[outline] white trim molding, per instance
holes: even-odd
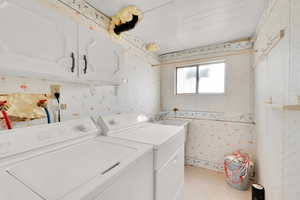
[[[246,39],[244,40],[236,41],[223,43],[219,44],[211,45],[200,47],[179,51],[163,54],[159,57],[161,62],[164,63],[186,60],[186,59],[203,58],[211,57],[213,55],[223,56],[227,56],[229,52],[233,53],[237,53],[246,50],[252,50],[253,48],[253,43],[250,39]]]
[[[236,123],[251,124],[255,124],[254,119],[254,114],[252,113],[244,113],[246,114],[238,113],[230,113],[218,112],[198,111],[177,111],[176,114],[174,112],[170,111],[164,111],[160,113],[161,116],[166,115],[168,119],[169,118],[174,119],[178,118],[179,119],[184,119],[203,120],[207,120],[225,122]]]

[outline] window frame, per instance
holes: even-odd
[[[226,60],[217,60],[219,61],[202,62],[202,63],[190,65],[182,66],[175,67],[175,76],[174,81],[175,79],[174,86],[174,95],[177,96],[185,96],[204,95],[226,95],[227,87],[227,64]],[[224,92],[222,93],[216,93],[212,92],[208,93],[199,93],[198,89],[199,85],[199,67],[204,65],[215,64],[221,64],[219,63],[223,63],[225,68],[224,73]],[[191,67],[196,67],[197,70],[196,71],[197,74],[196,79],[196,92],[194,93],[177,93],[177,69],[184,68],[189,68]]]

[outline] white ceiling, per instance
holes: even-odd
[[[234,40],[249,37],[253,35],[267,0],[112,0],[86,0],[108,16],[112,16],[122,8],[129,5],[135,5],[141,9],[144,13],[144,19],[131,33],[147,42],[156,42],[161,46],[160,54],[200,46]]]

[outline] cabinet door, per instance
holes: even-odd
[[[182,198],[181,191],[184,184],[184,146],[178,149],[178,150],[162,168],[157,171],[156,172],[156,184],[155,188],[156,194],[155,193],[156,199],[157,200],[176,200],[181,197]],[[182,200],[184,199],[179,199]]]
[[[298,0],[292,0],[291,3],[291,36],[290,40],[291,50],[291,65],[289,85],[290,93],[289,91],[290,99],[290,104],[294,104],[297,103],[297,97],[300,96],[300,83],[299,85],[300,79],[300,28],[300,11],[299,13],[300,5],[300,1]]]
[[[77,74],[76,69],[71,70],[76,58],[77,42],[77,24],[70,19],[60,14],[53,9],[48,8],[35,0],[0,0],[0,22],[1,26],[0,37],[0,64],[1,74],[6,74],[20,76],[54,79],[63,78],[71,78]],[[74,54],[74,59],[70,56]]]
[[[121,59],[122,50],[120,45],[113,41],[106,31],[99,29],[95,30],[91,28],[87,28],[86,26],[79,26],[79,70],[80,78],[85,80],[98,81],[110,82],[114,81],[114,75],[119,71]]]

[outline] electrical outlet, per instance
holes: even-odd
[[[54,94],[56,93],[60,93],[61,87],[60,85],[51,85],[50,88],[51,94],[51,98],[55,98]]]

